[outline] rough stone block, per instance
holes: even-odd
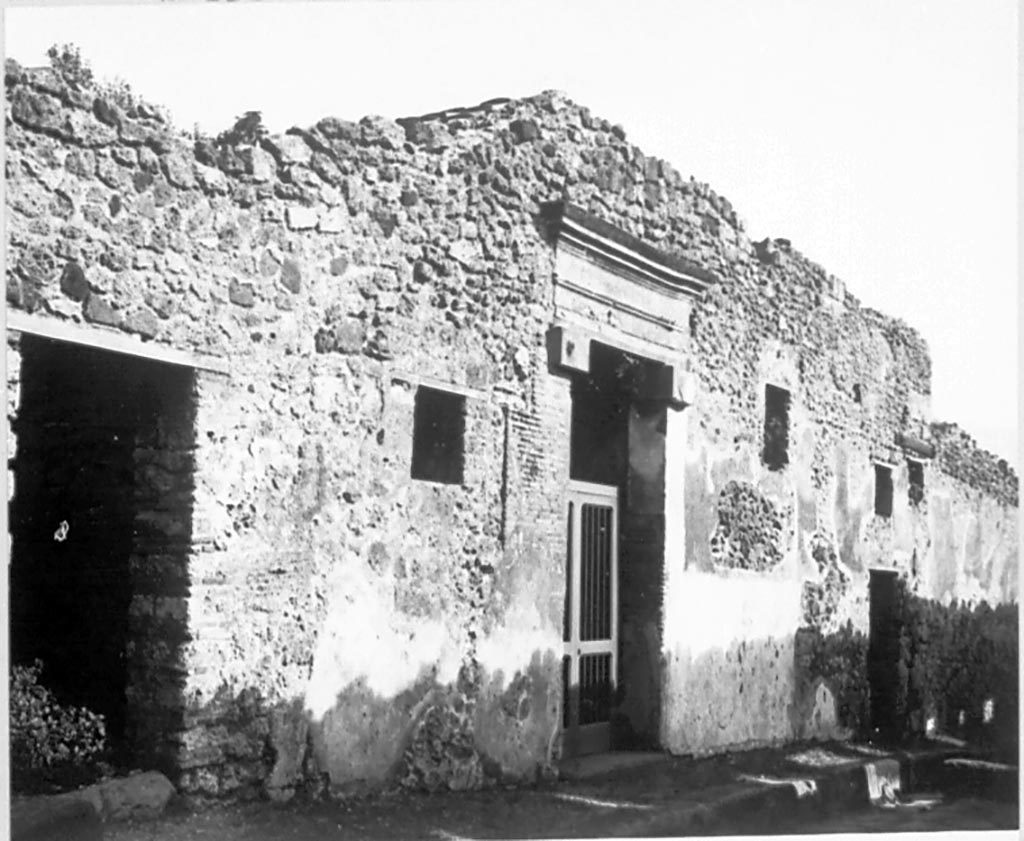
[[[345,318],[317,332],[315,339],[315,345],[318,352],[358,353],[362,349],[367,337],[366,327],[362,321],[354,318]]]
[[[160,816],[176,792],[174,786],[164,775],[154,771],[149,771],[106,781],[90,788],[97,794],[102,805],[102,815],[105,821],[151,820]]]
[[[379,145],[391,150],[398,150],[402,148],[406,138],[405,131],[401,126],[392,120],[381,116],[371,115],[360,120],[361,139],[364,144],[371,145]]]
[[[276,164],[273,157],[266,151],[258,147],[250,147],[238,151],[245,172],[252,176],[253,180],[258,183],[264,183],[273,179],[276,174]]]
[[[286,134],[266,138],[262,141],[264,147],[268,149],[282,165],[300,164],[304,165],[309,163],[314,152],[301,136],[293,134]]]
[[[22,87],[15,91],[11,101],[11,115],[15,121],[33,129],[54,133],[64,137],[70,139],[69,133],[64,123],[62,110],[58,102],[46,96],[34,92]]]
[[[509,128],[517,143],[529,142],[540,138],[540,129],[536,121],[527,119],[517,119],[510,123]]]
[[[121,316],[104,297],[94,294],[90,294],[86,301],[83,312],[86,319],[91,322],[108,326],[119,326],[121,322]]]
[[[226,195],[229,191],[229,187],[227,179],[224,173],[220,170],[214,167],[204,165],[200,163],[194,163],[194,170],[196,178],[200,186],[204,191],[218,195]]]
[[[234,279],[230,282],[229,289],[229,300],[235,305],[243,307],[250,308],[255,305],[255,296],[252,284],[246,283],[242,283]]]
[[[84,301],[89,293],[89,285],[81,266],[73,261],[69,261],[65,266],[61,276],[60,284],[62,292],[74,301]]]
[[[299,264],[294,260],[290,258],[285,258],[282,264],[281,271],[281,282],[284,287],[293,294],[297,294],[302,289],[302,274]]]
[[[145,309],[138,309],[128,314],[125,319],[125,326],[127,330],[138,334],[146,338],[153,338],[159,331],[159,321],[156,315],[151,310]]]

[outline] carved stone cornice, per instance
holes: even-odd
[[[675,297],[697,298],[718,279],[715,274],[678,257],[666,253],[567,202],[558,202],[545,207],[544,215],[557,246],[570,248],[608,271],[641,285]]]

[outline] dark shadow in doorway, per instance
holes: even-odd
[[[173,771],[183,716],[184,671],[181,648],[187,639],[188,558],[191,551],[194,461],[194,370],[125,354],[22,335],[20,405],[15,423],[14,494],[10,504],[11,560],[10,571],[12,664],[43,660],[42,680],[62,704],[84,706],[105,716],[113,760]]]

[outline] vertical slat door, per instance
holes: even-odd
[[[569,490],[567,555],[563,674],[563,698],[564,756],[575,756],[610,750],[610,718],[617,673],[618,643],[618,491],[617,487],[572,481]]]

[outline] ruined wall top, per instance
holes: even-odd
[[[202,350],[232,356],[250,354],[255,340],[270,354],[268,323],[291,314],[317,342],[317,352],[344,348],[384,359],[439,339],[431,318],[476,337],[498,379],[524,373],[522,349],[547,320],[545,283],[551,269],[534,241],[543,206],[566,201],[667,256],[714,276],[691,318],[694,370],[708,391],[721,395],[732,413],[753,428],[749,395],[758,382],[757,357],[771,341],[794,349],[809,410],[830,429],[851,428],[875,452],[892,446],[895,431],[939,441],[937,463],[949,474],[1015,505],[1016,476],[990,456],[928,426],[931,363],[924,339],[905,323],[860,305],[843,283],[780,238],[752,242],[730,201],[627,142],[625,131],[557,92],[394,120],[372,115],[355,122],[327,117],[311,127],[268,136],[255,119],[241,121],[217,141],[176,131],[158,107],[77,85],[48,68],[26,70],[10,59],[5,66],[7,106],[8,301],[15,308],[108,326],[172,345],[202,344]],[[370,277],[340,288],[353,266],[366,270]],[[870,395],[870,412],[862,412],[853,393]],[[433,285],[433,294],[413,300],[412,289]],[[175,276],[185,294],[167,284]]]

